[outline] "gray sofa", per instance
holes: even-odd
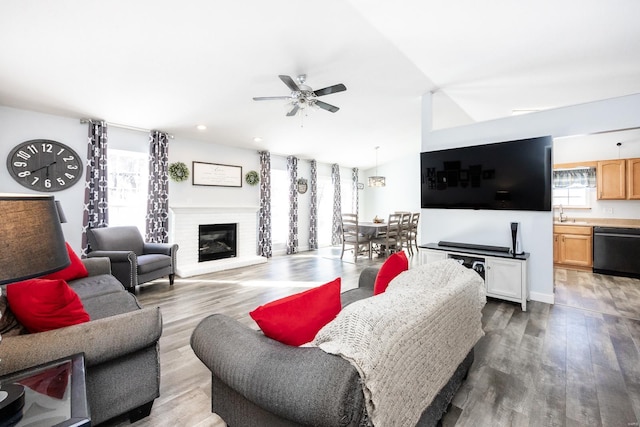
[[[202,320],[192,334],[191,345],[196,355],[212,371],[212,411],[218,415],[229,425],[234,427],[251,426],[368,426],[369,422],[366,413],[360,377],[357,371],[348,361],[317,348],[292,347],[273,340],[227,316],[215,314]],[[473,349],[424,412],[418,426],[435,426],[446,411],[454,395],[466,376],[473,361]],[[342,293],[342,306],[372,295],[377,268],[369,267],[364,269],[359,278],[359,287]]]
[[[69,284],[79,296],[91,319],[89,322],[40,333],[2,337],[0,348],[0,376],[78,353],[84,353],[86,366],[86,383],[93,426],[116,416],[128,414],[132,422],[149,415],[154,399],[159,396],[159,386],[160,372],[158,342],[162,332],[162,321],[159,308],[141,308],[135,296],[125,290],[123,286],[110,272],[110,262],[108,258],[93,258],[83,260],[90,277],[70,281]]]

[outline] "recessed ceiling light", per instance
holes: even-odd
[[[257,142],[262,142],[263,139],[260,137],[255,137],[254,136],[253,141],[259,143]]]
[[[196,128],[201,131],[203,131],[207,129],[207,127],[208,126],[200,124],[202,125],[197,125]]]

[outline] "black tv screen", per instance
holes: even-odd
[[[506,210],[551,211],[552,145],[552,136],[545,136],[520,140],[426,152],[421,152],[421,208],[483,209]]]

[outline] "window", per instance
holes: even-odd
[[[148,172],[149,164],[148,155],[144,153],[112,149],[108,150],[108,183],[109,189],[108,193],[109,201],[109,226],[136,225],[143,235],[145,235],[148,185]]]
[[[589,199],[590,189],[585,187],[579,188],[553,188],[553,197],[552,204],[555,206],[561,205],[564,207],[588,207],[590,198]]]
[[[286,244],[288,236],[289,220],[289,178],[286,170],[271,169],[271,195],[272,237],[273,252],[286,250]]]
[[[596,173],[595,168],[560,169],[553,171],[552,203],[555,206],[561,205],[564,207],[589,207],[591,191],[596,187]]]
[[[325,176],[317,175],[317,193],[318,215],[318,247],[324,247],[331,246],[332,229],[333,219],[333,197],[334,191],[331,176]]]

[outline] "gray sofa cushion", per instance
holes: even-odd
[[[103,274],[96,276],[90,276],[85,278],[73,280],[69,282],[69,286],[75,291],[83,302],[87,298],[118,292],[125,290],[124,286],[113,276],[109,274]]]
[[[116,292],[87,298],[83,299],[82,302],[85,309],[89,315],[91,320],[95,320],[130,312],[140,309],[141,307],[134,295],[128,292]]]
[[[138,272],[140,275],[155,271],[160,269],[164,267],[171,267],[171,257],[167,255],[157,254],[147,254],[145,255],[138,255],[137,259],[138,267]]]
[[[120,227],[116,227],[96,228],[90,229],[87,235],[92,250],[111,251],[132,251],[138,256],[143,254],[143,250],[144,242],[138,229],[134,226],[124,226]]]

